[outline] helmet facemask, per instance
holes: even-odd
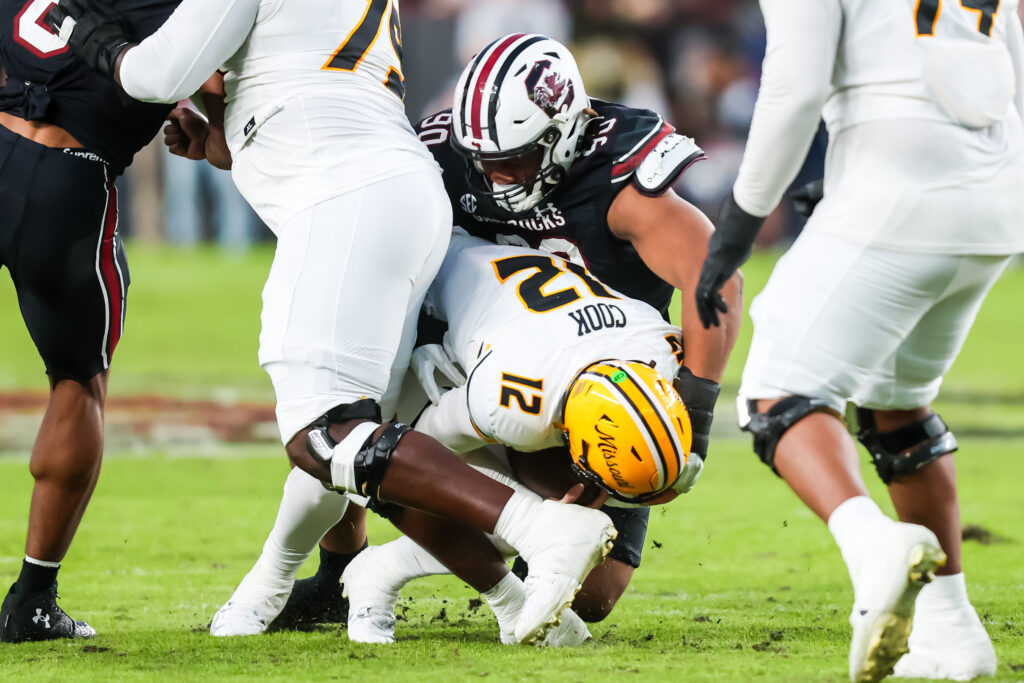
[[[554,149],[562,133],[552,125],[535,141],[514,149],[494,152],[484,152],[464,148],[452,137],[453,147],[472,162],[467,170],[467,182],[475,193],[489,197],[501,208],[513,214],[520,214],[532,209],[555,190],[565,175],[564,167],[552,161]],[[503,184],[492,180],[492,176],[525,176],[517,182]]]

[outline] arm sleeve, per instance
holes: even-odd
[[[746,212],[757,217],[767,216],[779,202],[785,189],[791,184],[803,163],[819,123],[822,107],[831,92],[831,82],[842,25],[842,11],[839,0],[760,0],[767,31],[767,45],[759,91],[745,151],[733,192],[736,203]]]
[[[119,74],[122,87],[129,96],[142,101],[172,103],[190,96],[227,60],[234,54],[245,41],[255,22],[261,0],[184,0],[158,30],[125,53],[120,65]]]
[[[1007,32],[1007,44],[1013,64],[1015,73],[1016,91],[1014,98],[1014,102],[1019,116],[1024,120],[1024,30],[1017,15],[1013,14],[1009,18]]]

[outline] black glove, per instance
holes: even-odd
[[[791,196],[794,208],[798,214],[805,218],[809,218],[817,205],[823,197],[823,179],[818,179],[802,186],[793,192]]]
[[[113,78],[117,58],[126,47],[133,42],[130,29],[122,17],[107,6],[94,0],[59,0],[58,4],[52,6],[45,16],[45,21],[58,36],[65,21],[69,16],[76,22],[67,39],[70,49],[91,67]]]
[[[697,311],[705,328],[720,325],[718,312],[726,313],[729,307],[718,292],[736,270],[749,258],[756,235],[764,220],[746,213],[738,206],[730,192],[720,212],[716,228],[709,242],[707,257],[702,267],[697,287],[696,296]]]
[[[687,367],[681,366],[673,385],[688,410],[693,434],[692,439],[691,452],[697,454],[702,460],[706,460],[714,408],[720,391],[720,385],[712,380],[695,376]]]

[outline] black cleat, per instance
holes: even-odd
[[[283,610],[269,627],[267,631],[288,630],[309,631],[320,625],[327,624],[347,624],[348,600],[342,596],[342,591],[338,581],[326,579],[318,574],[295,582],[292,592]]]
[[[0,609],[0,642],[14,643],[65,638],[91,638],[97,635],[95,630],[85,622],[74,620],[63,611],[56,601],[58,597],[56,584],[42,592],[25,595],[17,593],[14,584],[10,589]]]

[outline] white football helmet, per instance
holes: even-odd
[[[534,207],[556,187],[580,152],[580,143],[593,113],[576,62],[567,47],[542,35],[517,33],[497,39],[476,55],[460,76],[456,89],[453,111],[453,146],[472,160],[470,183],[480,194],[489,195],[503,208],[514,213],[524,212]],[[516,183],[502,184],[491,180],[487,173],[506,168],[518,177]]]

